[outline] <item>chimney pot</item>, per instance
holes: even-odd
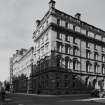
[[[55,8],[55,3],[56,3],[54,0],[50,0],[49,5],[49,10],[51,8]]]
[[[81,17],[81,13],[76,13],[75,16],[75,18],[79,19],[80,21]]]
[[[40,22],[40,20],[36,20],[36,26],[39,26]]]

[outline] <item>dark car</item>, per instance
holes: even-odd
[[[105,97],[105,91],[100,91],[96,89],[95,89],[91,92],[91,96],[94,97],[98,97],[102,98]]]
[[[94,97],[99,97],[99,95],[100,91],[96,89],[95,89],[91,92],[91,96]]]

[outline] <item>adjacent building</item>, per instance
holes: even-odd
[[[29,90],[29,85],[28,81],[29,81],[32,70],[33,56],[33,47],[29,48],[31,49],[23,49],[23,48],[19,50],[16,50],[16,53],[14,54],[13,55],[10,59],[10,74],[11,86],[12,90],[11,88],[12,92],[14,88],[14,91],[19,92],[17,91],[22,92],[28,92]]]

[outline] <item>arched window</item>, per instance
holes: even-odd
[[[89,58],[90,58],[91,50],[90,49],[86,49],[86,57]]]
[[[76,45],[74,45],[73,48],[74,55],[78,55],[79,47]]]
[[[97,75],[98,71],[99,66],[98,62],[95,62],[94,65],[94,70]]]
[[[65,58],[62,57],[61,60],[61,67],[64,68],[65,68]]]
[[[98,60],[98,52],[96,50],[94,53],[94,59],[97,60]]]
[[[65,57],[65,68],[67,68],[68,70],[69,66],[69,57],[67,57],[69,56]]]
[[[90,60],[86,61],[86,72],[91,72],[91,67],[92,65],[90,61],[88,61]]]
[[[56,61],[57,67],[60,67],[61,63],[61,55],[57,55],[56,57]]]
[[[79,69],[78,65],[79,67],[80,62],[78,58],[73,58],[73,68],[74,70],[78,70]]]
[[[73,47],[69,44],[65,44],[65,52],[66,54],[70,54],[70,49]]]

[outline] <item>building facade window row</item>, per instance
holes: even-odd
[[[67,28],[65,29],[70,29],[76,31],[74,32],[78,32],[84,35],[88,35],[87,36],[101,41],[105,42],[105,37],[101,35],[95,34],[95,33],[91,31],[87,31],[89,30],[83,28],[79,26],[76,26],[75,24],[68,22],[65,20],[65,21],[61,19],[59,19],[58,17],[57,22],[56,24],[60,26]]]
[[[97,61],[91,62],[91,60],[85,60],[83,64],[82,64],[81,60],[83,60],[83,59],[76,57],[71,57],[73,56],[69,57],[71,56],[65,56],[67,57],[62,57],[58,58],[57,63],[58,63],[57,66],[63,68],[69,69],[73,71],[77,71],[81,72],[79,71],[83,72],[81,68],[81,67],[86,66],[84,73],[85,72],[90,73],[101,74],[105,74],[105,63],[95,62]]]
[[[87,48],[89,47],[85,48],[81,48],[80,50],[79,46],[74,44],[75,45],[71,44],[64,43],[57,41],[56,43],[57,45],[57,49],[56,47],[57,51],[58,52],[68,54],[76,56],[81,56],[82,58],[83,55],[81,55],[81,51],[84,51],[84,55],[87,55],[85,57],[85,58],[92,59],[100,61],[105,62],[105,54],[101,52],[95,51],[96,50],[92,51],[90,51],[92,50]]]

